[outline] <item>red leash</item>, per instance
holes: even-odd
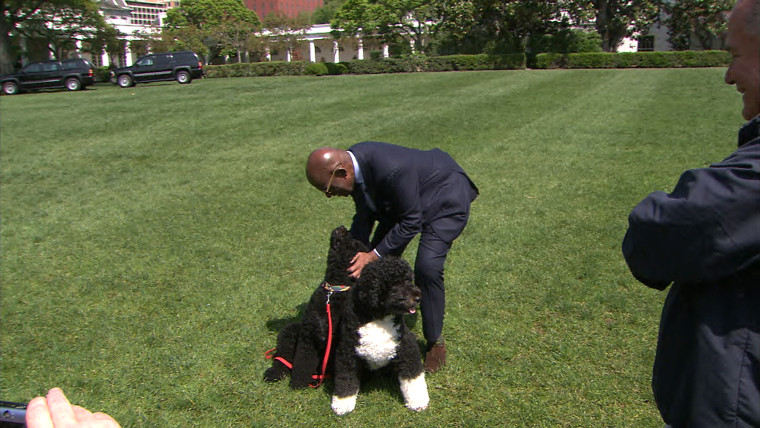
[[[330,297],[333,291],[329,291],[327,295],[326,311],[328,320],[328,334],[327,345],[325,353],[323,360],[321,374],[313,375],[313,378],[318,382],[315,384],[308,385],[313,388],[317,388],[324,382],[326,375],[325,375],[330,353],[332,344],[332,330],[333,330],[331,313],[330,306]]]
[[[283,358],[278,356],[273,359],[280,362],[284,365],[289,369],[292,370],[292,364]],[[271,359],[273,358],[270,354],[274,351],[276,351],[276,348],[272,348],[265,353],[265,358],[267,359]]]
[[[330,287],[343,287],[338,291],[345,291],[350,287],[340,286],[331,286],[326,282],[322,285],[328,291],[327,293],[326,310],[328,322],[328,332],[327,345],[322,364],[321,370],[321,374],[316,374],[312,376],[316,383],[309,384],[310,387],[315,388],[321,386],[327,376],[326,373],[327,366],[332,345],[333,331],[330,302],[330,297],[335,290]],[[278,356],[273,359],[279,361],[289,369],[292,370],[293,365],[283,358]],[[277,349],[273,348],[265,353],[265,359],[272,359],[271,353]]]

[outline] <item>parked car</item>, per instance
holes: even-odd
[[[115,69],[112,73],[112,80],[121,87],[131,87],[138,83],[176,80],[183,85],[189,83],[195,78],[201,78],[204,74],[203,65],[196,53],[188,51],[161,53],[151,54],[139,57],[133,66]]]
[[[19,72],[0,77],[3,93],[11,95],[30,90],[53,88],[65,88],[71,91],[83,89],[94,83],[94,65],[86,59],[69,59],[60,61],[48,61],[31,63],[23,67]]]

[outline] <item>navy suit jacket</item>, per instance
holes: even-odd
[[[450,242],[458,236],[467,220],[470,203],[478,196],[478,189],[451,156],[439,149],[424,151],[378,142],[357,143],[348,149],[355,157],[364,179],[362,184],[356,183],[352,196],[357,207],[351,229],[352,236],[368,244],[382,256],[388,254],[400,254],[406,246],[426,225],[430,225],[441,239]],[[461,225],[452,227],[454,222],[435,222],[444,218],[461,219]],[[372,242],[368,239],[376,222],[378,223]]]

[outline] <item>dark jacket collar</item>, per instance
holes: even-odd
[[[740,129],[738,139],[738,146],[740,147],[749,142],[760,137],[760,114],[748,122]]]

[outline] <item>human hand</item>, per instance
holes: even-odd
[[[350,274],[348,275],[354,278],[359,278],[364,267],[369,263],[378,259],[379,258],[373,250],[369,252],[360,252],[355,255],[350,262],[351,266],[347,269]]]
[[[60,388],[52,388],[45,397],[36,397],[28,403],[26,413],[26,424],[28,428],[54,428],[58,427],[77,428],[120,428],[119,424],[110,416],[104,413],[93,413],[79,406],[72,406]]]

